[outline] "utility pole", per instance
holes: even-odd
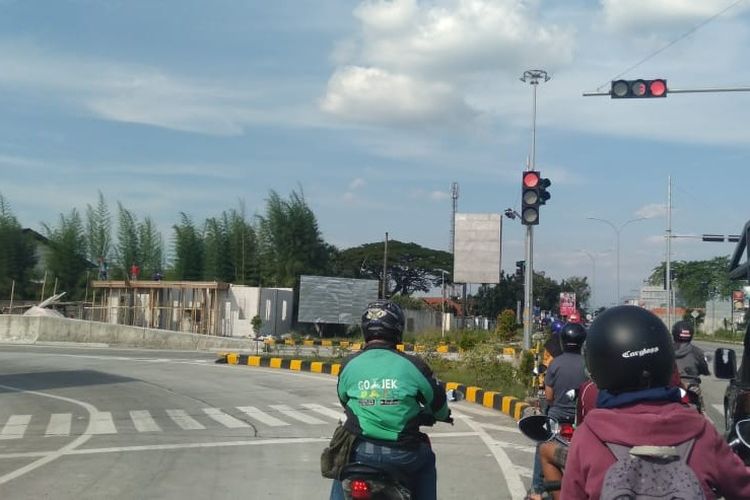
[[[666,243],[666,269],[665,280],[667,299],[667,325],[670,329],[672,325],[672,301],[671,256],[672,224],[671,215],[672,217],[672,185],[671,174],[668,178],[668,193],[667,214]]]
[[[382,298],[387,300],[387,280],[388,282],[387,273],[387,263],[388,241],[388,231],[385,234],[384,246],[383,267],[382,294]]]
[[[525,258],[526,264],[524,286],[523,340],[524,349],[530,350],[533,319],[533,225],[526,225],[525,250]],[[529,159],[526,171],[535,170],[536,130],[537,96],[537,88],[540,82],[547,82],[551,78],[545,70],[526,70],[520,79],[525,83],[529,83],[532,87],[533,91],[532,124],[532,136]]]

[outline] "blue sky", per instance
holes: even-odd
[[[614,101],[604,97],[582,98],[581,93],[607,84],[611,78],[731,4],[732,0],[568,0],[392,0],[240,1],[60,0],[53,2],[0,0],[0,188],[23,225],[39,229],[41,222],[54,223],[58,214],[95,203],[100,189],[114,210],[118,200],[141,217],[152,216],[168,241],[180,210],[200,221],[244,202],[249,213],[261,212],[270,188],[285,194],[301,185],[327,240],[343,248],[381,239],[387,230],[392,238],[448,249],[451,181],[460,183],[459,210],[465,212],[500,212],[520,204],[520,179],[530,145],[531,89],[517,79],[527,68],[545,68],[553,77],[538,93],[537,166],[553,183],[537,229],[536,266],[556,278],[593,273],[585,249],[597,258],[596,302],[606,304],[615,300],[615,237],[610,227],[585,219],[598,216],[619,224],[643,214],[652,218],[626,226],[622,233],[622,294],[629,295],[664,257],[664,208],[669,174],[674,180],[674,227],[676,234],[737,233],[749,216],[746,190],[750,176],[750,93],[672,95],[662,100]],[[624,76],[667,78],[672,88],[750,85],[750,2],[745,1]],[[732,246],[684,239],[674,241],[674,259],[698,259],[731,253]],[[503,267],[511,270],[524,251],[521,225],[504,220]]]

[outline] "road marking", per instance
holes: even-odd
[[[259,421],[269,426],[275,427],[286,426],[290,425],[290,424],[266,413],[254,407],[248,406],[246,407],[237,407],[238,410],[246,414],[251,418]]]
[[[103,412],[97,411],[91,418],[90,426],[92,427],[91,434],[97,435],[110,434],[116,434],[117,430],[114,423],[111,412]]]
[[[336,411],[325,407],[321,405],[312,403],[302,404],[301,406],[315,412],[331,418],[335,420],[345,421],[346,415],[341,411]]]
[[[166,412],[169,417],[183,430],[201,430],[206,428],[203,425],[188,415],[186,411],[179,409],[167,409]]]
[[[309,424],[316,425],[326,424],[326,422],[293,409],[286,405],[270,405],[270,407],[276,410],[290,418]]]
[[[151,445],[97,448],[74,449],[61,453],[61,455],[82,455],[116,453],[147,451],[162,451],[192,449],[227,447],[296,444],[319,443],[328,443],[331,439],[327,437],[325,438],[286,438],[238,441],[222,442],[211,442]],[[0,454],[0,459],[10,459],[25,458],[46,457],[49,452],[21,452],[17,453],[12,453]],[[0,478],[1,482],[6,475]]]
[[[228,428],[246,428],[251,426],[247,423],[242,421],[223,412],[217,408],[204,408],[203,411],[207,415],[212,419]]]
[[[479,423],[483,428],[491,430],[495,430],[505,432],[509,432],[519,434],[520,430],[516,427],[496,425],[494,424]]]
[[[52,414],[50,417],[49,423],[46,430],[45,436],[70,436],[72,416],[69,412],[64,414]]]
[[[484,416],[493,416],[506,415],[496,410],[484,409],[480,407],[476,407],[468,406],[468,403],[464,403],[459,405],[451,405],[451,409],[472,414]]]
[[[0,433],[0,440],[18,439],[22,438],[25,433],[29,423],[31,420],[31,415],[11,415]]]
[[[83,407],[89,414],[89,423],[83,434],[61,448],[50,452],[44,452],[39,459],[18,469],[10,472],[0,477],[0,485],[22,476],[59,458],[67,453],[75,450],[80,446],[86,443],[92,436],[92,417],[99,411],[96,407],[86,402],[64,397],[36,391],[30,391],[18,388],[12,386],[0,385],[0,388],[15,392],[34,395],[68,402]]]
[[[161,429],[152,417],[149,411],[145,410],[134,410],[129,412],[134,425],[138,432],[159,432]]]
[[[480,425],[469,418],[465,418],[465,423],[475,431],[488,448],[493,455],[500,468],[511,496],[513,499],[520,499],[524,498],[526,494],[526,490],[520,475],[504,450],[494,442],[487,432]]]
[[[712,404],[713,407],[720,415],[724,416],[725,412],[724,411],[724,405],[722,404]]]

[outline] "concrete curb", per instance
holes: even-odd
[[[236,353],[220,353],[216,363],[285,369],[296,371],[327,374],[336,376],[340,373],[341,363],[313,362],[307,360],[278,358]],[[465,400],[480,405],[486,408],[500,411],[517,421],[522,417],[524,409],[530,405],[512,396],[503,396],[500,392],[486,391],[480,387],[470,386],[455,382],[446,382],[446,390],[458,390],[465,394]]]
[[[271,339],[265,339],[263,342],[267,345],[301,346],[310,347],[316,346],[323,347],[339,347],[349,349],[353,351],[361,350],[364,344],[359,342],[324,340],[317,339],[313,340],[296,341],[292,339],[286,339],[279,341]],[[398,344],[397,349],[403,352],[426,352],[429,348],[425,345],[419,344]],[[449,344],[441,344],[436,347],[436,351],[440,353],[450,353],[459,352],[459,347]]]

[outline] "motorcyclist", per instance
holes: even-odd
[[[582,425],[577,428],[567,458],[561,493],[564,499],[597,499],[603,487],[605,472],[617,461],[605,443],[634,446],[670,447],[693,440],[692,448],[686,463],[696,474],[706,499],[722,495],[727,498],[750,498],[750,471],[732,451],[713,425],[705,417],[681,404],[679,388],[668,387],[674,366],[674,353],[669,331],[657,316],[637,306],[616,306],[598,316],[589,329],[584,355],[587,367],[593,381],[600,389],[596,409],[590,411]]]
[[[694,392],[701,401],[702,408],[702,398],[700,390],[701,379],[700,375],[710,375],[709,368],[703,351],[697,346],[691,343],[694,335],[694,328],[691,321],[682,320],[675,323],[672,328],[672,335],[674,343],[675,356],[675,360],[679,370],[682,383],[687,390]]]
[[[549,407],[547,414],[559,421],[571,423],[575,420],[576,410],[575,400],[570,398],[569,392],[576,389],[588,378],[585,372],[581,349],[586,337],[586,329],[579,323],[566,323],[562,328],[558,336],[560,345],[563,352],[554,359],[545,374],[545,394]],[[542,467],[539,447],[534,458],[534,468],[532,478],[532,490],[528,496],[532,499],[538,499],[543,491]]]
[[[554,319],[550,325],[551,336],[546,342],[544,346],[543,364],[548,367],[549,367],[553,359],[558,356],[563,352],[559,338],[559,333],[566,324],[558,319]]]
[[[339,374],[337,392],[346,413],[345,428],[358,436],[351,457],[352,461],[381,466],[390,467],[411,482],[407,486],[415,499],[435,500],[437,479],[435,455],[426,436],[419,429],[420,424],[432,418],[441,421],[450,421],[450,411],[447,405],[445,390],[437,382],[429,366],[421,359],[398,351],[395,346],[401,342],[405,321],[403,312],[397,304],[386,300],[379,300],[368,305],[362,316],[361,324],[366,344],[364,349],[346,359]],[[334,481],[330,497],[332,499],[344,499],[341,481]]]

